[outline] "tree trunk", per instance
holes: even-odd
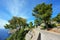
[[[45,23],[46,29],[49,30],[48,27],[48,22],[44,21]]]

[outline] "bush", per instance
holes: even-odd
[[[55,22],[54,24],[48,24],[48,28],[52,28],[56,27],[56,26]]]
[[[60,24],[57,24],[57,26],[60,26]]]
[[[47,25],[49,30],[50,27],[50,29],[58,26],[55,25],[57,24],[49,24]],[[42,25],[41,24],[41,29],[46,29],[46,26]]]
[[[41,28],[42,29],[46,29],[46,26],[41,25],[40,29]]]
[[[29,30],[26,30],[23,29],[19,30],[15,33],[13,34],[8,38],[5,40],[25,40],[25,36],[27,32],[28,33]]]
[[[52,24],[52,28],[57,27],[56,24]]]

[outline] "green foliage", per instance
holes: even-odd
[[[59,24],[60,22],[60,13],[55,17],[54,16],[53,20],[58,22]]]
[[[37,19],[34,20],[34,25],[37,26],[40,24],[39,20]]]
[[[33,16],[35,16],[35,18],[40,19],[42,20],[40,21],[43,21],[46,25],[47,29],[48,27],[48,23],[52,14],[52,4],[48,4],[42,3],[43,4],[39,4],[34,8],[33,12]]]
[[[25,40],[25,36],[28,31],[29,30],[20,29],[22,30],[20,30],[13,34],[8,38],[5,40]]]
[[[6,40],[25,40],[25,35],[26,35],[26,33],[28,32],[28,30],[24,30],[25,27],[29,25],[26,23],[26,19],[20,17],[13,17],[11,20],[8,21],[10,23],[5,25],[4,27],[8,29],[12,29],[13,30],[13,29],[16,29],[19,28],[19,30],[17,30],[16,32],[10,35],[10,37],[7,38]],[[22,27],[22,28],[21,27]],[[21,29],[20,29],[21,28]]]
[[[24,26],[28,23],[26,23],[26,19],[19,17],[13,17],[12,19],[8,21],[10,23],[8,24],[7,24],[3,27],[7,28],[16,29],[18,27]]]
[[[58,26],[55,25],[57,24],[48,24],[48,28],[50,28],[50,29]],[[46,29],[46,26],[41,26],[42,28],[40,29]]]
[[[56,24],[52,24],[53,29],[54,27],[58,27],[57,26]]]
[[[31,21],[29,24],[30,29],[31,28],[33,27],[33,23]]]
[[[49,20],[50,16],[51,18],[52,10],[52,4],[47,4],[43,3],[38,5],[34,8],[33,12],[33,16],[34,16],[38,18],[40,18],[44,20]]]
[[[48,28],[52,28],[56,27],[56,26],[55,22],[54,24],[48,24]]]
[[[60,22],[59,24],[56,25],[59,26],[60,26]]]
[[[42,28],[40,29],[46,29],[46,26],[41,26]]]

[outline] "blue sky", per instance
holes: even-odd
[[[0,28],[5,28],[3,27],[7,22],[8,24],[8,20],[12,18],[14,16],[22,17],[27,19],[27,23],[28,22],[32,21],[33,23],[34,17],[32,15],[32,11],[33,9],[36,5],[44,2],[48,4],[48,3],[52,3],[53,4],[52,9],[53,7],[53,13],[52,17],[55,17],[60,11],[60,7],[59,3],[60,5],[60,0],[0,0],[0,25],[1,27]]]

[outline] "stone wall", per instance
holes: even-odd
[[[40,40],[39,32],[37,28],[35,29],[34,29],[28,32],[25,37],[25,40],[38,40],[39,39]]]
[[[41,35],[41,40],[60,40],[60,34],[50,32],[44,31],[40,31]]]
[[[25,38],[27,40],[60,40],[60,34],[52,32],[41,30],[38,28],[34,29],[32,31],[28,32]]]

